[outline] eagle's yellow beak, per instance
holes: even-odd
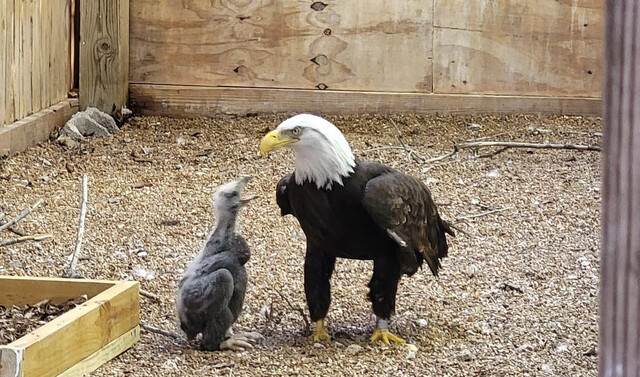
[[[287,137],[281,135],[279,131],[273,130],[267,134],[261,139],[260,146],[260,151],[263,156],[267,154],[273,150],[281,148],[287,145],[297,141],[296,139]]]

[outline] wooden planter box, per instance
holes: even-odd
[[[34,304],[48,298],[54,303],[59,304],[86,294],[88,298],[86,302],[52,320],[34,331],[11,343],[0,347],[0,377],[82,376],[91,372],[129,348],[139,339],[139,284],[135,282],[120,282],[74,279],[19,277],[0,276],[0,305],[6,306]]]

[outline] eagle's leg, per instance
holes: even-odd
[[[405,340],[389,332],[388,325],[391,316],[395,311],[395,303],[397,288],[401,275],[400,266],[396,258],[387,258],[374,260],[374,270],[372,278],[369,284],[370,291],[369,297],[372,302],[373,310],[377,317],[376,327],[371,337],[371,341],[381,340],[387,344],[394,342],[403,343]]]
[[[308,248],[305,260],[304,275],[304,284],[306,297],[310,314],[311,320],[317,324],[312,336],[313,341],[330,341],[331,337],[327,332],[324,326],[324,322],[330,303],[330,279],[334,269],[335,261],[335,257],[326,255],[322,253],[314,252]]]

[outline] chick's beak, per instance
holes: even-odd
[[[281,135],[278,130],[273,130],[267,134],[261,139],[260,146],[260,151],[263,156],[267,154],[273,150],[281,148],[298,140]]]

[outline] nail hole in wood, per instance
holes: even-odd
[[[330,28],[327,28],[323,31],[324,35],[331,35],[332,31]]]
[[[590,70],[586,72],[590,75],[592,74],[592,71]]]
[[[467,81],[465,80],[461,81],[464,83],[462,84],[467,84]]]
[[[233,71],[241,75],[246,73],[247,72],[247,68],[245,66],[241,65],[237,67],[236,67]]]
[[[318,2],[314,2],[311,6],[311,10],[312,9],[316,11],[322,11],[326,6],[327,8],[327,4],[317,1]]]
[[[328,64],[328,58],[324,55],[319,55],[309,60],[312,62],[318,65],[324,65]]]
[[[327,85],[323,84],[325,83],[321,83],[317,85],[316,88],[322,90],[324,90],[328,88]]]
[[[246,19],[250,19],[252,17],[250,16],[237,16],[237,20],[238,18],[241,22],[242,21]]]

